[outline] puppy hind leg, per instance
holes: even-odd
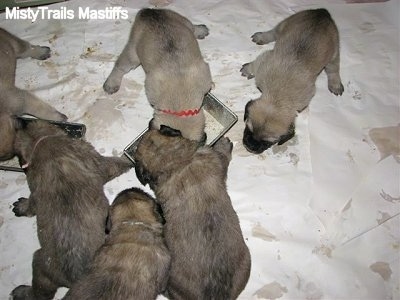
[[[32,267],[32,290],[34,299],[53,299],[58,289],[61,285],[55,282],[58,279],[60,279],[59,276],[53,268],[55,267],[50,258],[50,257],[45,256],[43,251],[44,250],[40,249],[35,252],[33,256]],[[64,282],[63,286],[69,286],[69,283]]]
[[[22,216],[31,217],[36,215],[36,207],[35,203],[34,198],[30,197],[28,198],[20,197],[17,201],[13,203],[14,208],[11,210],[14,212],[15,216],[20,217]]]
[[[32,286],[25,285],[21,285],[17,287],[12,291],[10,295],[12,300],[43,300],[52,299],[56,293],[58,285],[51,280],[46,274],[48,274],[48,269],[46,272],[46,264],[50,264],[50,261],[46,262],[46,258],[44,257],[41,248],[35,252],[33,256],[32,267],[33,271],[32,282]]]
[[[19,103],[21,105],[16,106],[13,112],[15,115],[28,114],[34,115],[34,116],[39,118],[52,120],[59,121],[63,121],[67,120],[67,116],[61,113],[54,108],[52,106],[41,100],[34,95],[27,91],[21,89],[15,88],[12,93],[14,94],[15,103]]]
[[[128,42],[124,49],[118,58],[110,74],[104,83],[103,86],[104,91],[109,94],[113,94],[119,90],[122,80],[123,76],[131,70],[136,68],[140,65],[140,61],[135,49],[135,46],[133,42]]]
[[[327,75],[328,79],[328,88],[330,92],[336,95],[340,95],[344,92],[344,88],[342,83],[341,80],[339,72],[340,68],[340,56],[338,51],[337,53],[332,60],[332,61],[327,64],[324,69]]]
[[[29,48],[25,51],[19,54],[18,57],[19,58],[23,58],[30,57],[39,60],[44,60],[50,57],[51,55],[51,50],[50,48],[46,46],[30,45],[29,44]]]
[[[257,32],[252,35],[251,38],[253,42],[259,45],[262,45],[267,44],[276,40],[276,33],[275,29],[272,29],[272,30],[264,32]]]
[[[207,36],[209,35],[209,30],[207,26],[203,24],[194,25],[191,21],[184,17],[180,16],[180,19],[186,27],[190,29],[194,34],[197,40],[198,39],[203,39]]]
[[[237,298],[244,289],[246,286],[250,275],[251,267],[251,260],[250,255],[247,251],[244,255],[244,256],[236,266],[235,274],[233,276],[232,281],[232,285],[231,298],[233,299],[237,299]]]
[[[50,49],[49,47],[32,45],[28,42],[19,38],[16,36],[2,29],[0,29],[0,35],[7,38],[10,42],[15,52],[16,57],[19,58],[24,58],[29,57],[42,60],[47,58],[50,57]]]
[[[10,299],[15,300],[29,300],[34,299],[33,296],[32,287],[27,285],[21,285],[17,287],[10,293]]]
[[[203,39],[207,36],[209,35],[209,30],[207,26],[203,24],[199,24],[201,25],[193,25],[193,29],[195,37],[198,39]]]
[[[240,70],[242,76],[247,77],[247,79],[251,79],[255,77],[254,62],[249,62],[251,63],[247,63],[243,64],[241,69]]]

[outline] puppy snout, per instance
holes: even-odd
[[[257,141],[253,136],[252,132],[246,127],[244,131],[243,138],[243,144],[248,151],[255,154],[259,154],[263,152],[276,143],[261,141]]]

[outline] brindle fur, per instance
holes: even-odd
[[[326,72],[328,79],[328,88],[334,95],[341,95],[344,90],[339,73],[340,58],[339,49],[339,36],[337,28],[328,11],[324,9],[317,9],[298,12],[279,23],[276,27],[269,31],[256,33],[251,37],[256,44],[265,44],[276,41],[274,48],[259,55],[255,61],[243,65],[241,71],[243,76],[250,78],[255,77],[256,85],[262,94],[260,98],[247,103],[245,111],[245,119],[246,127],[243,138],[244,145],[251,152],[260,153],[276,143],[282,144],[294,136],[294,124],[297,113],[307,107],[315,93],[315,80],[322,70]]]
[[[165,239],[171,254],[171,266],[170,275],[167,287],[167,296],[171,299],[236,299],[245,286],[249,277],[251,264],[249,251],[243,239],[238,217],[235,212],[226,189],[226,181],[228,165],[231,159],[232,143],[226,138],[221,138],[213,147],[205,146],[199,148],[196,142],[177,136],[167,136],[155,130],[151,130],[144,135],[135,154],[136,163],[135,167],[138,178],[144,184],[149,183],[155,193],[164,213],[165,222],[164,229]]]
[[[147,98],[154,110],[153,119],[151,123],[152,128],[159,129],[162,124],[181,131],[182,135],[188,139],[200,141],[204,138],[205,117],[202,110],[196,116],[182,117],[164,113],[160,110],[180,111],[201,108],[205,94],[212,88],[212,81],[209,66],[203,59],[196,39],[202,39],[208,35],[208,28],[204,25],[193,25],[188,19],[173,11],[165,9],[143,9],[138,12],[133,25],[128,42],[117,60],[113,69],[103,86],[105,91],[111,94],[119,90],[123,76],[131,70],[141,65],[146,75],[145,86]]]
[[[13,146],[18,122],[15,121],[15,116],[26,114],[30,114],[40,118],[60,121],[68,119],[65,115],[59,112],[49,105],[41,100],[31,93],[15,86],[16,60],[20,58],[25,58],[29,57],[40,60],[44,60],[50,57],[50,47],[32,45],[26,41],[22,40],[8,32],[0,28],[0,137],[1,141],[0,146],[0,161],[8,160],[16,155]]]
[[[37,233],[41,248],[34,253],[32,265],[33,271],[32,286],[19,286],[12,291],[13,299],[53,299],[58,287],[69,287],[84,274],[96,251],[105,242],[105,226],[109,208],[108,201],[103,190],[103,185],[110,180],[129,170],[131,164],[128,160],[117,157],[103,157],[87,142],[83,140],[70,138],[63,130],[45,121],[31,121],[23,128],[17,131],[15,146],[21,164],[29,163],[26,173],[27,180],[31,193],[30,198],[20,198],[14,205],[14,212],[16,216],[36,216],[37,224]]]
[[[164,243],[162,228],[162,218],[158,212],[154,199],[140,189],[133,188],[121,192],[113,202],[110,213],[111,231],[105,243],[99,250],[94,259],[89,273],[73,285],[66,295],[65,300],[124,300],[128,299],[143,300],[156,299],[157,295],[164,291],[167,283],[170,258],[169,252]]]

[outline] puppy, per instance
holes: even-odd
[[[317,77],[322,70],[326,72],[328,79],[328,88],[334,95],[341,95],[344,90],[339,73],[340,56],[339,51],[339,36],[337,28],[329,13],[326,9],[317,9],[298,12],[279,23],[276,27],[269,31],[256,33],[251,37],[256,44],[265,44],[276,41],[274,49],[263,53],[254,61],[243,65],[241,73],[249,79],[255,77],[256,85],[262,94],[260,98],[246,103],[244,119],[246,127],[244,131],[243,142],[248,151],[259,154],[276,143],[282,144],[292,138],[295,133],[295,120],[297,113],[308,106],[315,92],[315,82]]]
[[[128,42],[115,64],[113,69],[103,86],[104,90],[108,93],[115,93],[120,87],[122,77],[132,69],[136,68],[141,64],[146,75],[145,84],[145,89],[148,100],[154,109],[153,119],[150,123],[150,128],[159,129],[163,125],[179,130],[185,138],[198,141],[205,141],[205,116],[201,107],[205,94],[212,88],[212,82],[210,70],[208,64],[204,62],[196,38],[201,39],[208,35],[208,28],[204,25],[194,25],[186,18],[173,11],[165,9],[143,9],[138,12],[133,25]]]
[[[50,55],[50,48],[42,46],[35,46],[19,38],[0,28],[0,137],[2,141],[0,144],[0,161],[4,161],[10,159],[15,156],[15,152],[13,148],[17,123],[14,116],[25,114],[30,114],[40,118],[60,121],[65,121],[67,117],[29,92],[18,88],[15,85],[16,59],[29,57],[41,60],[47,59]]]
[[[19,286],[12,291],[13,299],[53,299],[58,287],[70,287],[72,283],[80,279],[86,271],[96,251],[105,242],[105,226],[109,208],[108,201],[103,191],[103,185],[110,180],[129,170],[131,163],[127,160],[117,157],[102,157],[88,142],[78,139],[72,139],[61,129],[44,121],[31,121],[24,128],[17,131],[15,146],[16,151],[26,175],[31,194],[29,198],[20,198],[14,205],[13,211],[16,216],[36,216],[37,222],[37,233],[41,248],[34,253],[32,265],[33,271],[32,286]]]
[[[236,299],[248,281],[251,266],[250,253],[244,241],[238,219],[226,190],[227,169],[231,158],[232,144],[227,138],[220,139],[212,148],[208,146],[198,147],[198,143],[191,141],[180,136],[172,129],[162,126],[160,131],[150,130],[142,138],[135,153],[135,168],[138,178],[142,184],[149,184],[154,191],[164,213],[165,222],[164,229],[165,240],[171,255],[171,266],[166,295],[171,299]]]
[[[162,218],[158,212],[154,199],[140,189],[133,188],[121,192],[113,202],[110,213],[111,231],[105,243],[99,250],[94,259],[88,275],[74,284],[64,299],[97,300],[109,300],[144,299],[142,300],[156,299],[157,295],[164,291],[167,283],[170,258],[169,252],[164,243],[162,229]]]

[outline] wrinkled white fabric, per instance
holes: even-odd
[[[211,34],[199,43],[205,60],[209,63],[215,87],[212,93],[238,115],[240,121],[226,134],[234,143],[233,158],[229,167],[227,183],[233,205],[240,219],[242,230],[252,257],[251,277],[239,299],[399,299],[400,178],[399,41],[398,1],[362,4],[347,4],[343,1],[314,1],[206,0],[94,1],[73,0],[48,6],[53,9],[64,7],[76,11],[82,6],[97,10],[119,5],[128,10],[129,20],[84,20],[76,18],[71,20],[39,19],[34,22],[27,20],[6,20],[5,14],[0,14],[0,26],[31,43],[50,46],[53,54],[46,62],[29,59],[17,61],[17,86],[31,91],[70,117],[70,121],[85,123],[87,127],[86,139],[103,155],[121,155],[124,147],[146,127],[153,113],[144,93],[144,72],[140,67],[125,76],[119,92],[110,96],[101,87],[127,40],[132,22],[139,8],[163,5],[184,15],[196,24],[207,24]],[[299,10],[319,7],[328,8],[340,31],[341,51],[341,76],[345,91],[339,98],[328,91],[326,75],[322,72],[317,81],[317,90],[309,108],[299,114],[296,121],[296,136],[284,145],[273,147],[259,156],[247,152],[241,142],[244,127],[243,116],[245,104],[260,95],[253,81],[242,77],[239,71],[242,65],[273,45],[260,46],[251,42],[250,36],[255,32],[269,30],[284,18]],[[24,173],[0,171],[0,299],[6,299],[13,288],[21,284],[30,284],[32,254],[38,247],[35,218],[15,218],[10,207],[19,197],[29,196]],[[105,185],[105,191],[111,202],[119,191],[134,186],[141,187],[133,170]],[[59,299],[66,290],[61,289],[56,295]]]

